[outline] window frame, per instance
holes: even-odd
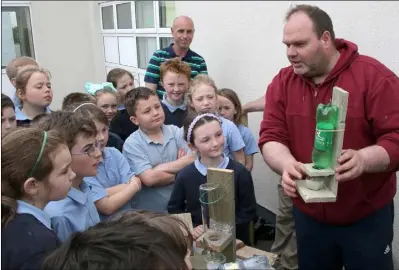
[[[151,1],[153,5],[153,12],[155,28],[150,28],[136,29],[136,1],[100,1],[98,4],[100,23],[100,32],[103,44],[104,59],[105,73],[107,73],[107,69],[118,67],[126,69],[132,72],[135,77],[137,83],[137,81],[143,86],[146,69],[141,69],[138,65],[139,57],[137,47],[138,37],[151,37],[156,38],[156,48],[160,50],[160,38],[165,37],[173,38],[171,32],[171,28],[161,28],[160,26],[159,1]],[[134,43],[136,46],[132,49],[135,55],[134,66],[128,66],[121,64],[119,48],[118,46],[119,63],[115,63],[107,62],[105,58],[105,50],[104,37],[116,37],[118,41],[119,37],[130,37],[134,38]],[[131,11],[132,29],[117,29],[117,12],[116,5],[130,3],[131,7]],[[113,13],[114,29],[103,29],[102,7],[112,6]]]
[[[31,1],[2,1],[1,5],[2,9],[3,7],[7,8],[20,7],[26,7],[28,8],[29,16],[29,20],[26,21],[30,24],[30,26],[32,41],[31,47],[32,51],[32,55],[30,57],[34,58],[35,60],[39,62],[39,60],[35,45],[36,44],[34,30],[33,17],[32,12]],[[1,73],[4,74],[6,73],[6,68],[1,68]]]

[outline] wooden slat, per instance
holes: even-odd
[[[222,251],[226,258],[226,262],[234,262],[236,259],[236,247],[235,243],[236,238],[235,213],[234,181],[234,170],[212,168],[208,168],[207,173],[207,183],[213,183],[218,184],[221,189],[223,197],[217,203],[213,204],[209,204],[209,215],[210,219],[220,223],[226,223],[232,226],[231,232],[232,236],[230,242],[227,247]]]
[[[298,192],[302,198],[306,203],[330,202],[335,202],[336,200],[336,196],[330,189],[325,186],[323,187],[325,188],[316,191],[314,190],[308,189],[306,185],[304,180],[297,180],[296,183],[296,187]]]
[[[334,87],[333,90],[332,104],[338,106],[339,110],[339,114],[336,125],[336,129],[341,131],[336,132],[333,142],[333,151],[332,158],[333,162],[332,167],[333,171],[338,165],[337,158],[341,155],[343,144],[344,134],[341,130],[345,130],[345,124],[347,112],[347,109],[349,94],[348,92],[338,87]],[[338,191],[338,183],[335,178],[334,174],[326,183],[327,186],[336,196]]]

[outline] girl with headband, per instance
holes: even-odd
[[[71,180],[76,176],[70,167],[71,163],[71,154],[66,144],[56,131],[43,131],[33,128],[20,128],[8,134],[2,138],[1,179],[2,242],[2,252],[1,269],[39,269],[46,255],[60,245],[60,241],[51,226],[50,217],[42,210],[51,201],[61,200],[66,197],[72,185]]]
[[[198,157],[194,162],[184,168],[176,175],[174,187],[168,205],[168,212],[172,214],[182,213],[187,212],[191,214],[194,227],[193,238],[199,237],[202,231],[202,220],[199,187],[207,182],[206,176],[208,168],[212,168],[229,169],[234,171],[236,233],[236,237],[245,243],[250,245],[249,228],[250,222],[256,218],[256,202],[252,177],[250,172],[240,163],[231,159],[223,153],[225,139],[222,129],[221,119],[216,115],[209,113],[198,115],[188,115],[184,124],[184,135],[190,148],[197,153]]]

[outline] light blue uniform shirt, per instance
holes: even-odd
[[[177,160],[178,151],[180,148],[185,149],[186,153],[190,153],[187,143],[183,138],[182,130],[176,126],[172,125],[162,125],[163,139],[162,143],[152,141],[140,128],[129,136],[126,140],[123,147],[123,154],[127,159],[131,168],[138,177],[142,173],[160,164],[171,162]],[[142,186],[142,190],[138,193],[140,202],[139,205],[139,209],[142,209],[159,212],[167,212],[167,206],[174,184],[172,183],[168,185],[160,187],[148,187]]]
[[[33,120],[29,118],[25,115],[23,113],[20,108],[21,107],[16,106],[15,108],[15,112],[16,120],[22,121],[27,120]],[[50,111],[49,107],[46,107],[46,113],[51,113],[51,109]]]
[[[204,166],[201,162],[198,156],[194,163],[195,166],[198,171],[204,176],[208,175],[207,174],[207,171],[208,167]],[[228,156],[223,155],[224,157],[222,161],[218,166],[217,168],[222,169],[226,169],[226,168],[228,165],[230,160]]]
[[[95,186],[99,184],[105,189],[126,183],[134,176],[134,174],[131,169],[128,162],[123,154],[119,152],[116,148],[110,147],[105,147],[103,151],[103,159],[98,166],[97,175],[93,177],[85,177],[84,179],[87,184]],[[127,210],[132,208],[137,209],[139,200],[135,200],[135,195],[131,201],[120,208],[120,210]],[[100,214],[101,221],[107,217],[107,216]]]
[[[252,133],[249,128],[241,124],[237,126],[240,132],[242,137],[245,144],[244,150],[244,154],[247,156],[248,155],[252,155],[259,152],[258,147],[258,146],[256,141]]]
[[[228,157],[234,160],[233,153],[244,148],[245,144],[243,140],[240,132],[236,125],[231,121],[227,119],[220,116],[219,117],[222,122],[222,129],[225,140],[224,147],[224,154]]]
[[[87,230],[91,226],[97,224],[100,220],[98,212],[94,203],[108,195],[106,192],[100,185],[89,185],[83,181],[80,186],[81,191],[72,187],[65,199],[51,202],[45,207],[44,211],[50,216],[53,229],[54,229],[61,241],[64,241],[74,232]]]
[[[52,229],[51,226],[51,220],[49,215],[44,211],[32,205],[21,200],[17,200],[17,211],[15,211],[19,214],[29,214],[33,216],[38,220],[50,230]]]

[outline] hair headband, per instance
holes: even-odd
[[[30,173],[28,177],[29,178],[33,176],[39,163],[40,163],[44,150],[47,140],[48,134],[45,130],[42,144],[41,149],[38,156],[36,161],[33,167],[32,168]]]
[[[102,90],[106,87],[110,88],[112,91],[117,92],[117,91],[113,85],[112,83],[108,82],[98,84],[94,84],[90,82],[86,82],[84,87],[87,93],[88,93],[93,96],[97,93],[95,92]]]
[[[97,106],[93,103],[83,103],[81,104],[74,109],[73,112],[75,112],[81,107],[85,105],[92,105]]]
[[[219,117],[214,114],[208,113],[203,113],[205,114],[201,114],[197,116],[196,116],[189,126],[187,134],[187,143],[189,143],[191,138],[192,132],[193,129],[197,122],[202,118],[206,116],[211,117],[215,119],[221,123],[221,121]]]

